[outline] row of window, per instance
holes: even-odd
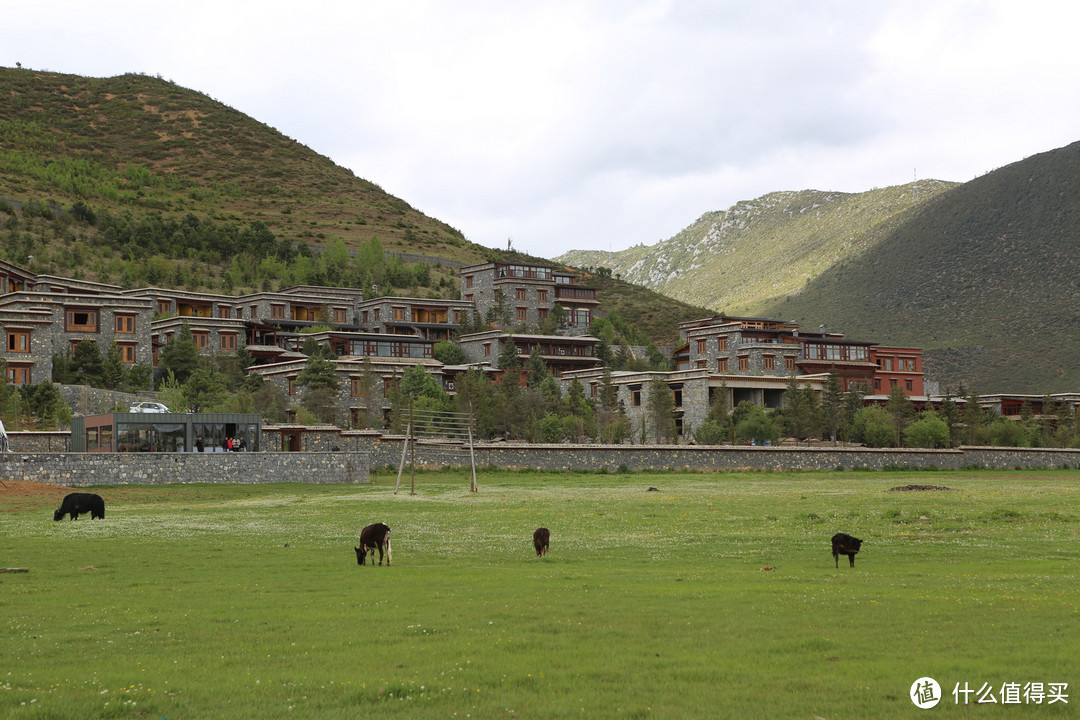
[[[880,370],[888,372],[892,371],[915,372],[916,368],[916,362],[915,358],[877,357],[877,364]]]
[[[638,407],[642,405],[642,389],[641,385],[629,386],[630,400],[630,406]],[[683,404],[683,388],[681,384],[674,386],[668,386],[672,393],[673,405],[676,408],[681,408]],[[592,383],[590,393],[595,398],[598,394],[597,383]]]
[[[270,304],[270,319],[286,319],[286,309],[290,307],[288,316],[291,320],[318,322],[322,307],[288,306],[284,304]],[[177,303],[177,315],[184,317],[212,317],[212,308],[208,306],[194,306],[186,304]],[[244,309],[240,307],[233,308],[226,306],[218,306],[217,317],[223,319],[236,318],[241,320],[244,316]],[[331,308],[329,314],[333,323],[344,324],[348,322],[348,311],[344,308]],[[160,315],[172,315],[172,302],[167,300],[158,300],[157,311]],[[258,314],[258,305],[249,305],[249,318],[256,319]]]

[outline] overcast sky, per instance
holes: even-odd
[[[518,249],[548,259],[570,249],[617,250],[670,237],[702,215],[777,190],[817,189],[856,192],[928,178],[966,181],[1006,164],[1080,140],[1080,53],[1076,49],[1080,4],[1045,0],[989,1],[663,0],[309,0],[302,2],[51,0],[48,4],[4,2],[0,64],[97,77],[140,71],[197,90],[262,121],[487,246]]]

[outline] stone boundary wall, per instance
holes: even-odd
[[[298,453],[258,453],[7,453],[0,456],[0,480],[31,481],[64,486],[115,485],[154,485],[196,483],[222,483],[253,484],[283,482],[338,484],[365,483],[370,481],[370,458],[367,453],[351,452],[329,453],[310,452]]]
[[[858,448],[815,448],[589,445],[535,445],[520,443],[492,443],[475,446],[476,466],[482,468],[609,472],[662,470],[708,472],[823,470],[1022,469],[1069,468],[1080,470],[1080,449],[1029,449],[969,447],[945,450],[889,450]],[[257,483],[294,482],[353,484],[369,482],[371,467],[396,469],[400,463],[405,437],[368,434],[350,438],[341,452],[173,453],[9,453],[0,455],[0,480],[33,481],[65,486],[110,485],[150,485],[196,483]],[[448,443],[418,442],[415,449],[416,465],[423,468],[468,467],[468,447]]]
[[[489,443],[475,445],[476,467],[494,466],[504,469],[532,469],[556,471],[585,470],[615,472],[623,466],[628,470],[682,470],[712,472],[755,470],[776,471],[812,470],[880,470],[898,468],[915,470],[930,469],[955,470],[971,468],[1004,469],[1080,468],[1080,449],[1038,449],[971,447],[944,450],[802,447],[691,446],[647,445],[560,445],[509,443]],[[416,442],[415,459],[418,466],[430,468],[465,466],[469,461],[467,448],[439,442]],[[399,467],[405,438],[398,436],[369,436],[356,439],[356,446],[367,446],[373,467]],[[351,440],[345,440],[347,450],[355,446]]]
[[[10,451],[14,453],[61,453],[70,452],[71,441],[71,431],[15,431],[8,433]]]

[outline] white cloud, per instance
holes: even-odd
[[[516,247],[548,258],[570,248],[617,249],[670,236],[705,212],[772,191],[809,188],[854,191],[908,182],[914,175],[961,181],[1032,154],[1071,143],[1079,96],[1080,55],[1070,50],[1080,8],[1044,1],[775,2],[648,0],[553,0],[542,3],[416,0],[386,3],[194,1],[178,6],[120,0],[86,3],[68,0],[50,4],[50,15],[65,22],[45,22],[30,3],[5,9],[5,25],[23,30],[6,38],[0,62],[82,75],[157,74],[220,100],[282,131],[486,245],[503,248],[511,237]]]

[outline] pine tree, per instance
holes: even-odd
[[[834,370],[830,370],[824,384],[821,398],[820,413],[821,427],[824,435],[828,437],[832,442],[836,443],[844,402],[840,377]]]
[[[160,356],[160,367],[164,375],[171,371],[178,383],[183,384],[200,364],[198,349],[195,345],[189,325],[184,323],[177,335],[170,340],[162,350]]]
[[[902,447],[906,428],[912,423],[915,418],[916,412],[914,406],[905,394],[902,388],[897,384],[892,387],[885,409],[889,412],[893,420],[896,436],[896,446]]]
[[[649,383],[646,401],[646,413],[649,419],[648,423],[649,433],[653,440],[658,443],[672,440],[675,436],[675,424],[673,415],[674,401],[671,388],[659,378],[655,378]]]
[[[506,336],[503,347],[497,359],[496,364],[497,368],[504,370],[516,369],[521,367],[517,346],[512,336]]]

